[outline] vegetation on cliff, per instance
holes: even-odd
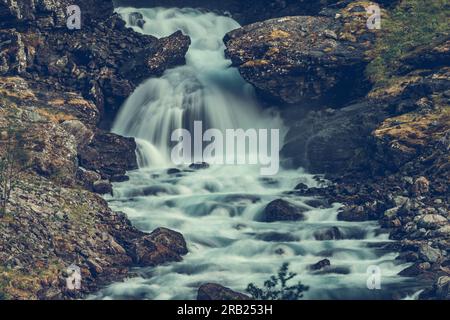
[[[372,54],[375,58],[369,65],[367,69],[367,73],[370,79],[377,84],[382,85],[389,81],[399,70],[402,58],[414,48],[424,45],[449,35],[450,31],[450,2],[447,0],[404,0],[385,17],[382,17],[382,29]]]

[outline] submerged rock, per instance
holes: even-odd
[[[262,214],[258,219],[258,221],[265,222],[290,221],[296,221],[305,220],[304,212],[309,210],[306,208],[300,207],[293,204],[287,201],[282,199],[278,199],[273,201],[266,206]]]
[[[344,236],[338,227],[333,227],[328,229],[316,231],[314,234],[314,238],[319,241],[332,240],[340,240],[344,239]]]

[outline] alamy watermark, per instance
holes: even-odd
[[[372,265],[368,267],[366,272],[368,276],[366,283],[368,289],[371,290],[381,290],[381,282],[382,274],[380,266]]]
[[[72,291],[75,290],[80,290],[81,288],[81,283],[82,279],[81,270],[77,265],[73,264],[66,269],[67,276],[68,275],[66,279],[66,285],[67,289]]]
[[[171,160],[176,165],[188,165],[194,163],[206,162],[215,165],[260,165],[260,174],[266,176],[275,175],[278,173],[280,165],[280,135],[278,129],[226,129],[224,132],[218,129],[209,129],[203,132],[203,125],[201,121],[195,121],[193,136],[188,129],[176,129],[171,136],[171,141],[176,143],[171,152]]]
[[[67,20],[66,24],[68,29],[71,30],[80,30],[81,28],[81,10],[79,6],[77,5],[71,5],[66,8]]]
[[[377,30],[381,29],[381,9],[379,5],[375,4],[366,7],[366,12],[370,15],[368,19],[366,24],[368,29],[371,30]]]

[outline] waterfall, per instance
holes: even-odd
[[[139,165],[153,167],[170,166],[171,134],[175,129],[184,128],[192,131],[194,121],[202,121],[204,129],[215,128],[223,132],[227,129],[261,129],[282,128],[281,119],[265,112],[257,105],[253,88],[242,79],[236,68],[230,68],[231,62],[224,57],[223,36],[240,25],[231,18],[192,9],[173,9],[153,8],[149,9],[140,9],[146,23],[141,27],[134,26],[135,31],[159,37],[166,37],[179,30],[190,36],[192,42],[186,57],[186,65],[167,70],[162,77],[149,79],[140,86],[126,102],[114,123],[113,130],[116,133],[137,138]],[[137,9],[121,8],[117,10],[126,22],[133,21],[132,15]]]
[[[396,254],[380,249],[389,240],[387,235],[380,232],[376,222],[344,222],[337,219],[340,203],[329,204],[322,199],[297,195],[292,191],[297,184],[302,183],[310,187],[323,187],[323,180],[301,170],[282,170],[273,177],[262,177],[254,165],[224,166],[216,165],[199,171],[186,168],[167,170],[170,165],[171,132],[177,128],[191,128],[195,120],[203,120],[204,126],[224,130],[230,128],[283,128],[278,117],[263,111],[256,102],[252,88],[243,81],[236,69],[230,68],[230,62],[224,56],[222,39],[225,34],[239,25],[230,18],[191,9],[167,9],[161,8],[143,9],[121,8],[117,11],[130,23],[130,14],[137,11],[142,14],[146,22],[142,28],[134,27],[136,31],[162,37],[181,30],[192,38],[192,45],[188,52],[186,65],[166,71],[162,77],[149,79],[138,88],[126,102],[116,120],[113,128],[116,133],[137,138],[138,146],[139,169],[128,173],[130,181],[114,184],[114,196],[105,196],[114,210],[125,212],[135,226],[146,233],[158,227],[165,227],[181,232],[187,241],[189,253],[182,262],[151,268],[137,269],[138,276],[104,288],[93,298],[116,299],[195,299],[197,290],[203,283],[216,282],[243,293],[250,282],[260,286],[287,261],[292,271],[298,273],[303,283],[311,287],[304,297],[314,299],[373,299],[391,297],[393,290],[402,290],[405,281],[396,274],[406,267],[395,262]],[[267,223],[260,219],[267,204],[280,198],[304,210],[305,221],[282,221]],[[368,272],[372,265],[382,270],[382,290],[369,290],[367,286]],[[318,238],[317,233],[340,231],[340,240]],[[310,266],[324,259],[329,259],[331,266],[323,270],[312,270]]]

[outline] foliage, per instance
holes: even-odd
[[[279,270],[277,275],[270,276],[270,279],[264,282],[264,288],[259,288],[252,283],[249,284],[246,291],[251,295],[253,299],[258,300],[298,300],[303,297],[303,292],[309,290],[309,287],[304,285],[299,281],[296,285],[288,286],[288,282],[298,275],[295,273],[289,272],[289,263],[284,263]]]
[[[3,217],[7,212],[7,206],[10,199],[11,193],[19,184],[21,174],[26,170],[28,161],[27,153],[25,151],[25,143],[23,137],[23,131],[10,124],[5,128],[0,128],[0,217]]]
[[[399,66],[399,61],[405,53],[416,47],[430,43],[432,41],[449,35],[450,29],[449,18],[450,20],[450,0],[402,0],[393,10],[388,17],[382,17],[382,29],[373,54],[376,58],[370,63],[367,69],[368,76],[375,84],[384,84],[394,75]]]

